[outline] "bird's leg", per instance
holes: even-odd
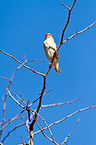
[[[55,66],[51,63],[49,63],[50,68],[51,67],[53,67]]]

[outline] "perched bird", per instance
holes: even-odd
[[[45,39],[44,43],[43,43],[46,56],[49,60],[51,63],[52,61],[52,65],[54,65],[55,69],[57,74],[59,74],[61,71],[59,67],[59,62],[58,64],[59,57],[56,44],[54,40],[52,35],[50,33],[46,33],[45,35]],[[53,57],[54,55],[54,59],[53,61]]]

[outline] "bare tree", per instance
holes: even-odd
[[[5,128],[6,128],[15,120],[22,120],[22,123],[18,124],[20,125],[17,125],[7,132],[7,133],[2,139],[0,144],[2,145],[9,135],[18,128],[23,126],[26,125],[26,128],[29,133],[30,137],[28,142],[25,142],[23,138],[21,136],[22,144],[23,145],[33,145],[34,136],[40,133],[51,142],[56,145],[60,145],[67,144],[70,137],[77,128],[78,122],[79,124],[80,116],[76,122],[76,124],[73,128],[73,130],[68,134],[69,135],[60,142],[62,143],[58,143],[55,139],[54,135],[51,130],[51,127],[62,122],[68,118],[69,118],[82,111],[87,110],[91,108],[95,108],[96,106],[96,105],[92,106],[90,106],[77,110],[74,112],[62,118],[57,121],[55,121],[50,124],[47,123],[46,118],[43,118],[39,113],[39,111],[43,108],[58,106],[66,104],[70,104],[80,99],[77,99],[79,98],[66,102],[57,103],[46,105],[42,105],[42,99],[45,94],[51,91],[52,90],[45,92],[46,90],[46,80],[49,73],[52,67],[50,64],[47,70],[44,74],[37,71],[27,65],[29,63],[33,61],[42,61],[40,60],[33,60],[27,61],[26,57],[24,62],[22,62],[20,61],[12,55],[8,54],[9,53],[2,51],[4,50],[0,50],[1,53],[11,58],[16,62],[18,62],[19,66],[16,69],[12,75],[10,80],[7,78],[3,76],[0,76],[1,79],[5,79],[9,83],[7,88],[6,89],[6,93],[4,98],[3,99],[3,115],[1,123],[0,136],[2,136],[2,132],[3,134]],[[42,77],[43,79],[43,86],[40,94],[38,98],[29,104],[29,102],[25,100],[23,96],[20,94],[13,92],[10,88],[11,85],[14,85],[12,81],[15,76],[16,72],[22,67],[23,67]],[[57,51],[60,50],[61,46],[68,41],[79,34],[83,33],[95,24],[96,24],[96,22],[93,23],[82,30],[78,32],[77,32],[65,40],[64,39],[65,34],[66,30],[67,27],[70,22],[71,14],[73,10],[75,3],[76,5],[76,0],[74,0],[73,4],[72,5],[70,9],[67,5],[63,4],[65,3],[60,2],[68,11],[68,16],[67,21],[62,31],[61,40],[58,46]],[[6,121],[5,118],[6,105],[7,101],[7,98],[8,94],[11,98],[16,104],[18,106],[22,109],[16,116],[11,118]],[[36,109],[34,110],[32,106],[36,101],[38,101],[38,105]],[[39,130],[38,131],[34,131],[35,126],[34,125],[36,124]],[[21,116],[25,111],[27,112],[27,116]],[[40,118],[41,121],[42,119],[42,125],[39,124],[38,118]],[[44,131],[47,129],[50,135],[47,135]],[[56,52],[55,52],[51,63],[52,63],[56,54]],[[23,121],[23,119],[26,119],[26,121]],[[41,126],[45,126],[46,127],[41,127]]]

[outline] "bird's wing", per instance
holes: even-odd
[[[49,49],[56,50],[56,48],[54,48],[50,46],[49,45]]]

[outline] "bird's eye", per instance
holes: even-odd
[[[52,36],[50,33],[49,36]]]

